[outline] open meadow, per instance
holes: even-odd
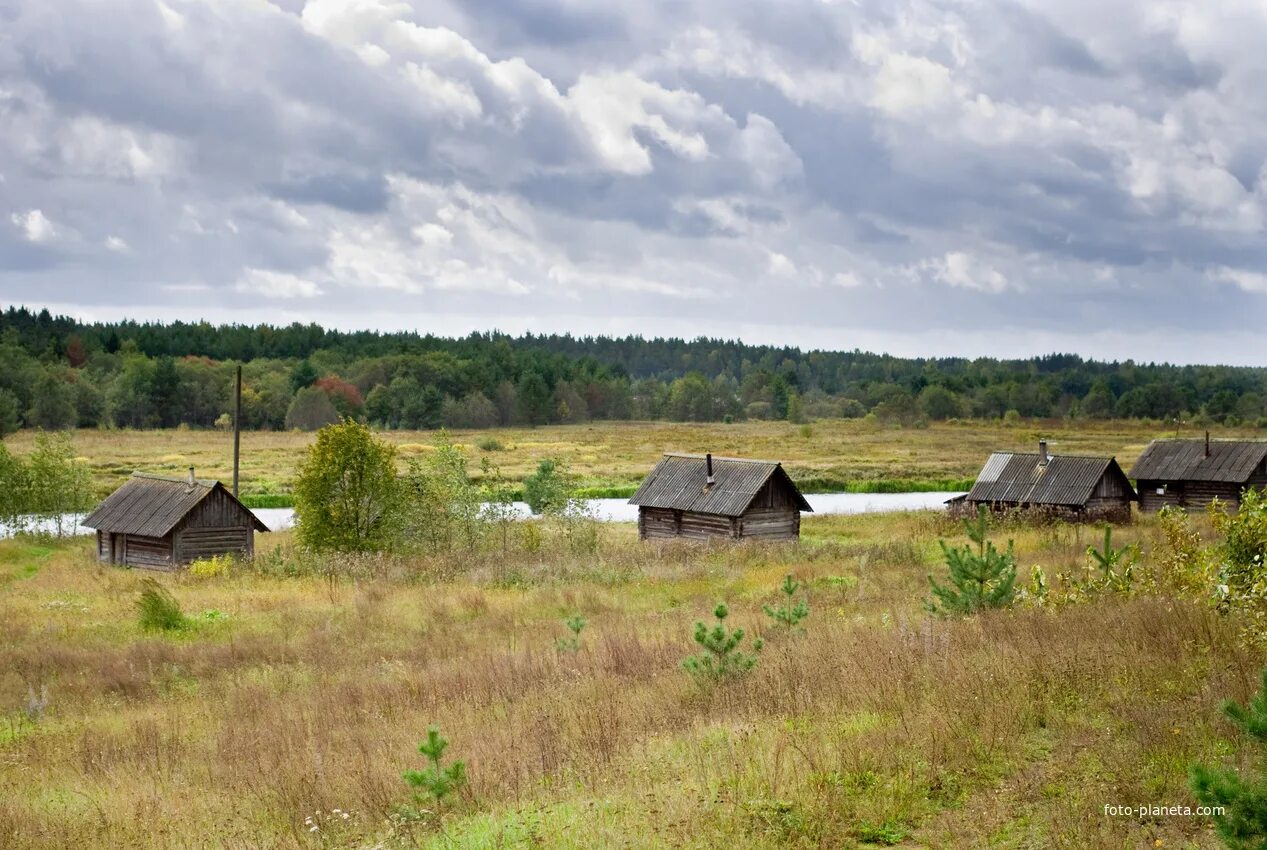
[[[860,420],[824,420],[801,426],[784,422],[702,423],[614,422],[450,432],[452,437],[470,455],[472,471],[479,478],[481,461],[486,458],[509,481],[520,482],[547,456],[565,459],[590,496],[628,496],[666,450],[781,460],[805,491],[932,490],[966,489],[992,450],[1035,451],[1038,439],[1047,438],[1054,453],[1092,453],[1114,455],[1126,470],[1152,438],[1176,435],[1173,426],[1137,421],[1040,420],[1006,424],[999,420],[933,424],[920,428],[901,428]],[[97,494],[104,497],[135,470],[182,476],[189,465],[195,466],[200,476],[231,480],[232,436],[226,432],[187,429],[148,431],[83,429],[73,433],[76,451],[92,470]],[[296,466],[315,435],[304,432],[247,432],[242,435],[241,473],[243,494],[256,506],[287,504]],[[430,451],[436,432],[382,431],[379,436],[399,447],[399,463]],[[8,437],[5,444],[17,455],[31,451],[35,432],[25,431]],[[1213,427],[1215,438],[1262,434],[1254,429]],[[1185,425],[1183,436],[1199,436],[1199,429]]]
[[[189,620],[172,632],[143,631],[135,604],[147,574],[96,563],[88,541],[0,541],[0,845],[16,848],[115,847],[496,848],[1217,847],[1209,818],[1106,816],[1105,804],[1195,805],[1187,784],[1189,764],[1244,761],[1218,704],[1252,695],[1264,657],[1244,640],[1241,621],[1166,582],[1167,545],[1154,517],[1121,528],[1114,541],[1142,546],[1139,592],[1098,594],[1060,605],[1058,573],[1083,577],[1096,530],[1060,525],[999,528],[994,539],[1015,538],[1022,584],[1038,564],[1052,577],[1051,597],[964,619],[933,618],[924,611],[929,573],[945,574],[938,539],[963,543],[962,529],[936,512],[806,519],[800,544],[640,545],[630,524],[604,525],[595,550],[578,554],[548,525],[515,524],[501,546],[470,553],[415,557],[298,555],[286,534],[263,535],[256,562],[159,576]],[[751,674],[704,688],[683,670],[693,627],[720,600],[729,604],[735,622],[767,641]],[[465,761],[469,783],[443,806],[443,827],[414,802],[401,772],[424,766],[416,747],[435,723],[451,743],[444,759]],[[810,612],[802,633],[783,634],[762,611],[788,572],[806,585]],[[693,428],[640,436],[619,428],[620,475]],[[918,432],[919,440],[952,445],[946,472],[1007,434],[971,438],[972,451],[956,447],[949,428]],[[826,461],[767,425],[769,437],[752,451]],[[505,440],[582,443],[583,429],[505,434]],[[251,435],[255,444],[293,453],[297,435]],[[102,434],[141,455],[152,435]],[[210,435],[174,435],[169,451],[185,454]],[[563,620],[579,613],[587,621],[574,648]],[[576,455],[610,453],[615,440],[594,440]],[[716,426],[687,448],[715,448]],[[1193,529],[1209,538],[1209,524],[1198,516]]]

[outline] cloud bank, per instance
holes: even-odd
[[[288,321],[461,333],[477,329],[742,336],[752,341],[919,353],[1016,355],[1058,349],[1147,360],[1262,362],[1254,344],[1267,312],[1267,240],[1263,240],[1267,110],[1258,84],[1267,68],[1267,10],[1251,2],[928,2],[897,0],[589,4],[568,0],[511,0],[496,4],[378,0],[0,1],[0,301],[51,306],[83,316]]]

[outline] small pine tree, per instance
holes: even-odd
[[[966,534],[976,547],[951,548],[943,541],[939,541],[948,566],[950,586],[942,586],[930,574],[929,581],[934,598],[925,604],[930,612],[947,615],[967,615],[983,609],[1004,607],[1010,604],[1015,596],[1016,564],[1012,540],[1004,552],[999,552],[987,538],[989,528],[988,509],[979,505],[977,519],[964,521]]]
[[[1204,805],[1222,808],[1223,813],[1214,815],[1216,830],[1226,846],[1232,850],[1259,850],[1267,846],[1267,772],[1260,770],[1257,775],[1246,776],[1232,770],[1194,765],[1190,773],[1190,785],[1198,801]],[[1260,747],[1267,743],[1267,670],[1263,671],[1263,687],[1246,707],[1229,700],[1222,705],[1223,713]]]
[[[727,606],[723,603],[718,605],[714,611],[716,622],[711,630],[702,620],[695,624],[693,639],[704,651],[683,660],[683,666],[699,683],[716,682],[744,675],[758,663],[756,653],[762,649],[763,643],[759,638],[752,642],[752,653],[746,653],[740,648],[746,633],[743,629],[728,630],[724,623],[729,614]]]
[[[1087,552],[1091,565],[1099,568],[1100,577],[1093,581],[1075,584],[1082,592],[1093,592],[1097,590],[1111,590],[1121,592],[1129,592],[1134,584],[1134,564],[1139,548],[1132,544],[1115,549],[1112,544],[1112,527],[1106,524],[1103,548],[1098,550],[1093,546],[1088,547]]]
[[[557,649],[562,652],[578,652],[581,646],[581,633],[587,622],[583,616],[577,614],[562,621],[571,633],[570,636],[559,638],[556,642]]]
[[[803,598],[794,601],[795,594],[805,586],[795,580],[792,574],[787,574],[779,589],[784,595],[783,604],[777,607],[769,605],[762,606],[764,611],[775,623],[790,632],[796,628],[810,613],[807,601]]]
[[[416,796],[420,801],[424,792],[438,808],[442,807],[449,796],[459,791],[467,782],[465,761],[455,761],[446,766],[442,766],[441,759],[450,742],[442,736],[438,727],[432,725],[428,730],[427,739],[419,744],[418,751],[428,758],[428,765],[421,771],[410,770],[403,773],[403,778],[412,788],[420,789]]]

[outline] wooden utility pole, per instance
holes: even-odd
[[[239,476],[241,399],[242,391],[242,366],[238,365],[236,371],[233,428],[233,466],[232,493],[236,499],[239,495]]]

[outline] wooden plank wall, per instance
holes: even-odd
[[[1239,507],[1242,485],[1238,483],[1185,481],[1174,482],[1139,481],[1140,509],[1144,511],[1157,511],[1166,506],[1173,506],[1192,511],[1204,510],[1215,496],[1235,510]],[[1157,494],[1156,489],[1165,485],[1165,494]]]
[[[658,538],[672,538],[678,536],[676,513],[670,509],[643,507],[639,511],[639,534],[641,539]]]
[[[252,539],[251,529],[242,527],[226,527],[224,528],[187,528],[176,533],[175,546],[178,562],[185,563],[202,558],[232,553],[245,555],[250,554]]]
[[[732,537],[732,524],[730,518],[724,516],[691,512],[681,512],[679,524],[679,536],[690,539],[706,539],[718,537]]]
[[[754,507],[745,512],[740,518],[740,536],[747,538],[776,539],[786,539],[799,537],[800,512],[793,507],[780,507],[766,508]]]
[[[251,527],[251,517],[223,491],[217,488],[197,505],[182,524],[182,528],[212,528]]]
[[[124,553],[123,562],[129,565],[161,569],[172,569],[175,565],[172,557],[171,538],[154,538],[135,535],[124,535]]]

